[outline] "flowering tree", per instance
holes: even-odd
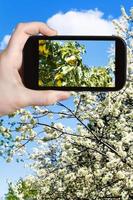
[[[133,109],[133,25],[133,7],[130,12],[130,16],[128,16],[122,7],[122,15],[118,21],[114,21],[117,34],[125,39],[128,47],[127,58],[128,65],[127,78],[127,82],[125,86],[121,91],[108,93],[94,92],[87,92],[77,93],[73,92],[73,99],[74,107],[69,109],[65,104],[58,102],[57,105],[59,107],[58,111],[51,108],[40,107],[34,106],[32,111],[21,109],[8,117],[12,118],[17,115],[21,117],[17,125],[12,123],[8,131],[1,123],[1,132],[4,138],[8,143],[6,148],[2,142],[1,145],[6,153],[8,162],[14,154],[18,153],[22,155],[26,152],[26,147],[30,142],[37,143],[36,147],[29,156],[32,161],[29,165],[34,171],[35,175],[31,175],[23,180],[19,180],[16,185],[10,184],[8,193],[6,196],[6,200],[12,199],[21,200],[35,199],[40,200],[53,200],[57,199],[62,200],[85,200],[117,199],[128,200],[133,199]],[[61,122],[62,119],[67,121],[69,120],[73,123],[72,126],[63,125]],[[45,123],[45,116],[54,117],[51,123]],[[17,136],[10,135],[14,128],[17,133]],[[55,114],[60,122],[55,122]],[[36,131],[37,126],[39,131]]]

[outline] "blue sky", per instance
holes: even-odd
[[[96,8],[100,11],[104,13],[103,17],[106,21],[110,18],[118,18],[120,15],[120,5],[124,5],[127,11],[133,6],[133,1],[131,0],[113,0],[109,1],[105,0],[98,1],[100,0],[66,0],[68,1],[62,0],[55,0],[57,1],[49,0],[48,1],[42,0],[35,1],[33,0],[0,0],[0,42],[6,34],[10,34],[16,25],[16,24],[20,22],[35,21],[46,21],[55,14],[60,12],[65,13],[71,10],[79,11],[90,10],[95,10]],[[0,159],[0,198],[7,190],[7,185],[6,180],[8,179],[12,180],[16,180],[21,176],[25,176],[23,175],[29,174],[29,170],[24,169],[22,164],[10,163],[12,164],[6,164],[3,159]],[[72,106],[72,102],[71,104],[72,99],[71,98],[67,101],[65,101],[66,105],[71,106]],[[80,30],[80,28],[81,24],[79,23],[78,25]],[[98,27],[100,32],[100,27]]]
[[[132,0],[113,0],[109,1],[105,0],[98,1],[100,0],[66,0],[68,1],[62,0],[55,0],[57,1],[50,0],[46,1],[42,0],[37,1],[31,0],[1,0],[0,3],[0,41],[4,35],[11,32],[14,27],[15,27],[17,23],[22,22],[37,20],[45,21],[50,17],[56,13],[60,12],[66,12],[73,9],[78,10],[86,10],[93,9],[97,8],[103,12],[104,12],[104,17],[108,19],[108,16],[112,16],[113,18],[117,18],[120,14],[120,6],[123,4],[128,11],[131,6],[133,6]]]
[[[111,45],[114,45],[115,47],[115,41],[111,42],[113,41],[86,41],[88,42],[84,41],[79,41],[79,43],[84,45],[86,50],[86,53],[83,55],[82,60],[83,58],[83,63],[87,65],[88,67],[91,66],[107,66],[108,62],[109,54],[108,52],[111,47]],[[100,52],[100,56],[98,56],[99,54]]]

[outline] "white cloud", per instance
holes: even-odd
[[[63,13],[61,12],[54,15],[50,18],[48,19],[47,24],[51,27],[57,30],[59,34],[64,35],[110,35],[114,34],[114,30],[113,25],[110,18],[106,19],[103,18],[104,13],[100,11],[97,9],[93,10],[79,11],[69,11],[65,13]]]
[[[0,50],[1,50],[5,49],[10,39],[11,35],[5,35],[3,39],[0,43]]]
[[[57,30],[59,34],[64,35],[111,35],[115,33],[112,22],[112,20],[109,16],[108,19],[104,19],[104,13],[100,11],[97,9],[94,10],[90,10],[80,11],[72,10],[65,13],[63,13],[61,12],[54,15],[47,20],[47,24],[51,27]],[[7,45],[10,39],[11,35],[7,34],[8,35],[5,35],[3,39],[0,43],[0,50],[3,50]]]

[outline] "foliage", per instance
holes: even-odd
[[[131,14],[129,17],[122,7],[122,15],[118,21],[114,21],[117,33],[117,35],[121,36],[126,40],[128,47],[128,61],[127,82],[125,87],[121,91],[108,93],[92,92],[73,93],[73,99],[74,107],[69,109],[65,104],[57,102],[57,106],[61,109],[56,109],[35,106],[32,111],[27,111],[22,109],[14,114],[20,116],[20,120],[17,125],[16,130],[18,134],[14,140],[14,145],[11,149],[15,154],[20,151],[22,155],[27,151],[26,146],[31,142],[36,143],[36,147],[30,155],[31,163],[28,165],[34,170],[35,174],[24,179],[23,183],[28,184],[25,190],[14,189],[14,192],[17,197],[22,200],[34,199],[39,200],[83,200],[101,200],[102,198],[107,199],[117,199],[128,200],[133,199],[133,25],[133,7],[131,10]],[[29,189],[29,193],[34,187],[38,192],[29,197],[23,197],[27,191]],[[73,127],[61,123],[61,119],[71,122]],[[47,116],[54,119],[49,124],[44,122]],[[13,186],[16,188],[21,187],[21,181]],[[56,115],[58,118],[58,124],[55,119]],[[36,126],[39,131],[36,131]]]
[[[17,200],[24,199],[31,200],[29,199],[36,200],[36,195],[38,194],[37,190],[33,185],[31,189],[30,184],[29,186],[28,181],[26,182],[21,179],[17,182],[17,185],[15,187],[11,184],[9,184],[9,191],[7,195],[5,197],[6,200]]]
[[[15,194],[13,187],[12,189],[12,184],[9,184],[8,194],[7,194],[5,198],[8,200],[19,200],[21,198],[18,198]]]
[[[75,86],[79,86],[100,87],[111,87],[113,84],[113,79],[111,74],[113,74],[112,70],[108,65],[108,69],[107,67],[98,66],[100,67],[90,66],[91,67],[86,66],[83,62],[82,57],[86,52],[85,46],[77,42],[67,41],[65,41],[62,45],[62,43],[58,41],[40,40],[39,43],[39,86],[70,86],[68,87]]]

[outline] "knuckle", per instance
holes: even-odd
[[[22,29],[25,25],[25,23],[19,23],[18,25],[17,23],[16,29]]]
[[[49,95],[45,95],[41,97],[43,98],[40,99],[40,104],[43,105],[49,105],[53,103],[54,102],[53,97],[52,99]]]
[[[18,92],[15,97],[15,98],[12,99],[12,104],[14,108],[14,109],[18,109],[22,107],[23,107],[23,106],[25,103],[26,99],[25,95],[23,95],[19,92]]]
[[[41,25],[42,26],[47,26],[47,24],[43,22],[39,21],[41,22],[35,22]]]
[[[21,106],[21,101],[18,97],[14,99],[11,101],[11,104],[14,110],[19,109]]]

